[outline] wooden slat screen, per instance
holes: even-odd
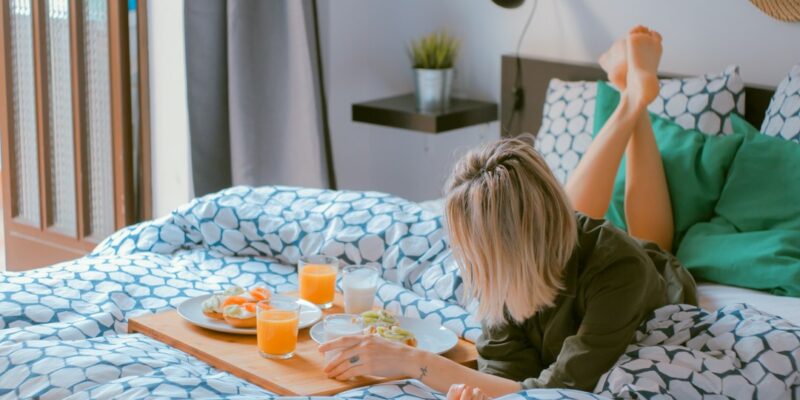
[[[33,78],[35,97],[35,129],[29,123],[19,132],[15,131],[14,66],[11,62],[13,43],[11,12],[12,2],[5,0],[0,3],[0,55],[4,59],[0,69],[0,111],[2,138],[2,173],[7,263],[10,270],[24,269],[80,256],[91,249],[110,232],[93,230],[93,212],[109,203],[98,204],[97,191],[112,188],[113,195],[112,220],[114,230],[151,216],[149,111],[146,16],[147,0],[140,0],[136,12],[137,28],[138,82],[139,131],[137,139],[142,149],[134,160],[131,88],[131,62],[128,19],[128,2],[124,0],[17,0],[26,7],[30,1]],[[26,197],[26,207],[39,202],[31,218],[22,218],[21,211],[18,161],[25,161],[28,173],[36,167],[35,197]],[[32,149],[31,138],[35,144],[35,159],[19,160],[15,151],[15,137],[22,137]],[[97,157],[107,139],[90,144],[89,133],[108,134],[110,161],[106,168],[96,163],[108,158]],[[103,25],[92,32],[107,32],[107,37],[89,41],[86,17],[97,27],[98,15],[107,17],[107,30]],[[49,24],[56,24],[61,31],[68,26],[69,38],[57,43],[58,48],[51,48],[53,36],[48,36]],[[94,94],[95,98],[108,87],[108,98],[100,103],[88,104],[89,78],[102,89]],[[98,128],[97,120],[107,103],[111,129]],[[95,63],[90,72],[87,45],[107,42],[108,48],[90,48]],[[65,97],[72,103],[67,114],[60,99]],[[108,66],[108,82],[97,82],[103,77],[104,65]],[[53,84],[63,85],[56,73],[69,77],[66,87]],[[68,174],[62,168],[67,159],[73,160]],[[110,170],[110,183],[97,181]],[[63,145],[70,142],[68,152],[62,154]],[[91,180],[93,169],[102,173]],[[66,45],[69,51],[69,61],[65,59]],[[66,192],[69,204],[62,203]],[[73,181],[65,192],[66,182]],[[65,227],[63,220],[73,225]]]

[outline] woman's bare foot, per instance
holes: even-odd
[[[615,41],[609,49],[600,56],[598,61],[600,65],[607,74],[608,80],[612,83],[621,91],[625,90],[626,86],[627,72],[627,47],[625,37]]]
[[[643,26],[636,26],[630,31],[626,41],[627,47],[627,64],[626,91],[635,106],[644,108],[658,96],[659,90],[659,83],[657,75],[657,71],[662,52],[661,36],[658,32],[650,30]]]

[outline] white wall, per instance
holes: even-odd
[[[188,122],[186,95],[186,80],[183,15],[183,0],[159,0],[148,2],[148,27],[150,70],[150,105],[151,111],[153,210],[154,218],[168,213],[174,208],[190,200],[192,196],[190,173]]]
[[[745,82],[775,86],[796,62],[800,62],[800,23],[784,23],[768,17],[745,0],[540,0],[538,9],[522,47],[522,54],[564,60],[594,62],[613,40],[623,35],[634,25],[643,24],[660,31],[664,38],[663,71],[684,74],[697,74],[722,70],[727,64],[739,64]],[[444,0],[447,4],[447,23],[454,26],[466,45],[463,55],[470,60],[463,68],[475,69],[468,75],[471,84],[499,95],[500,70],[499,55],[513,53],[519,33],[534,1],[527,0],[521,8],[513,10],[501,9],[488,0]],[[498,60],[488,69],[479,69],[484,63],[473,61],[487,58]]]
[[[324,7],[322,13],[326,25],[322,28],[327,87],[329,99],[329,112],[337,177],[340,188],[380,190],[419,200],[438,197],[451,166],[458,154],[482,141],[499,136],[496,124],[490,124],[434,135],[412,131],[351,122],[351,103],[411,92],[413,87],[412,72],[405,48],[412,39],[437,29],[445,24],[449,6],[455,6],[456,2],[421,0],[389,1],[349,0],[329,0],[321,3]],[[488,99],[494,98],[493,91],[466,84],[467,80],[458,72],[455,85],[456,94],[465,94]],[[474,57],[469,61],[476,64],[475,68],[489,69],[494,60]]]
[[[340,186],[347,188],[384,190],[417,200],[436,197],[457,155],[480,142],[499,137],[498,123],[436,135],[351,122],[350,103],[411,91],[413,82],[404,48],[411,39],[435,29],[445,28],[460,37],[463,42],[455,89],[470,97],[498,101],[500,94],[500,57],[514,52],[518,37],[534,1],[528,0],[520,9],[504,10],[488,0],[424,0],[406,1],[338,0],[328,0],[323,19],[327,20],[325,45],[332,131]],[[540,0],[537,12],[523,43],[521,54],[570,61],[594,62],[615,38],[625,34],[634,24],[642,23],[662,32],[664,39],[663,70],[671,73],[698,74],[722,70],[727,64],[739,64],[745,82],[775,86],[795,63],[800,62],[800,23],[782,23],[763,14],[745,0]]]
[[[351,122],[351,103],[412,91],[413,82],[405,47],[412,38],[443,27],[462,38],[462,56],[457,66],[456,94],[497,101],[500,93],[500,55],[512,53],[533,1],[515,10],[502,9],[488,0],[320,0],[326,79],[337,176],[341,188],[382,190],[417,200],[437,197],[455,158],[468,148],[499,136],[497,122],[436,135]],[[611,42],[639,22],[662,32],[664,39],[663,71],[693,75],[720,70],[728,64],[739,64],[746,82],[775,86],[794,63],[800,62],[800,23],[787,24],[767,17],[745,0],[542,0],[522,47],[522,54],[571,61],[593,62]],[[182,0],[151,1],[151,72],[153,77],[154,139],[155,174],[167,173],[154,189],[159,213],[190,198],[188,170],[185,105],[185,72],[183,56]],[[157,120],[157,108],[161,108],[161,120]]]

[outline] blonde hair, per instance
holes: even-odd
[[[574,213],[561,186],[553,176],[542,157],[534,149],[530,142],[519,138],[500,140],[472,151],[458,162],[446,189],[445,217],[453,251],[461,270],[467,295],[479,300],[477,312],[479,318],[489,326],[500,325],[508,316],[517,322],[521,322],[554,303],[559,291],[563,289],[562,272],[576,246],[577,228]]]

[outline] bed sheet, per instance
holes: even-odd
[[[716,310],[725,306],[740,303],[746,303],[762,311],[779,316],[800,327],[800,298],[771,295],[767,293],[754,290],[710,283],[700,283],[698,286],[698,295],[700,306],[705,309],[710,310]]]
[[[465,339],[474,341],[481,329],[473,315],[474,303],[463,297],[460,277],[443,232],[440,214],[422,209],[418,204],[384,194],[280,187],[237,187],[191,201],[166,217],[126,228],[106,239],[87,257],[38,270],[0,275],[0,398],[261,398],[276,396],[145,336],[127,334],[127,320],[133,316],[170,309],[190,297],[220,290],[231,284],[248,286],[262,282],[276,292],[296,290],[296,264],[299,256],[321,252],[337,256],[346,263],[373,263],[381,267],[383,281],[377,294],[379,304],[400,314],[439,322]],[[685,305],[660,308],[640,328],[635,341],[591,393],[548,389],[521,392],[508,398],[551,398],[664,397],[693,398],[713,393],[734,398],[774,398],[800,396],[800,329],[783,319],[737,303],[712,312]],[[398,399],[411,397],[442,398],[440,394],[411,379],[342,393],[337,397]]]

